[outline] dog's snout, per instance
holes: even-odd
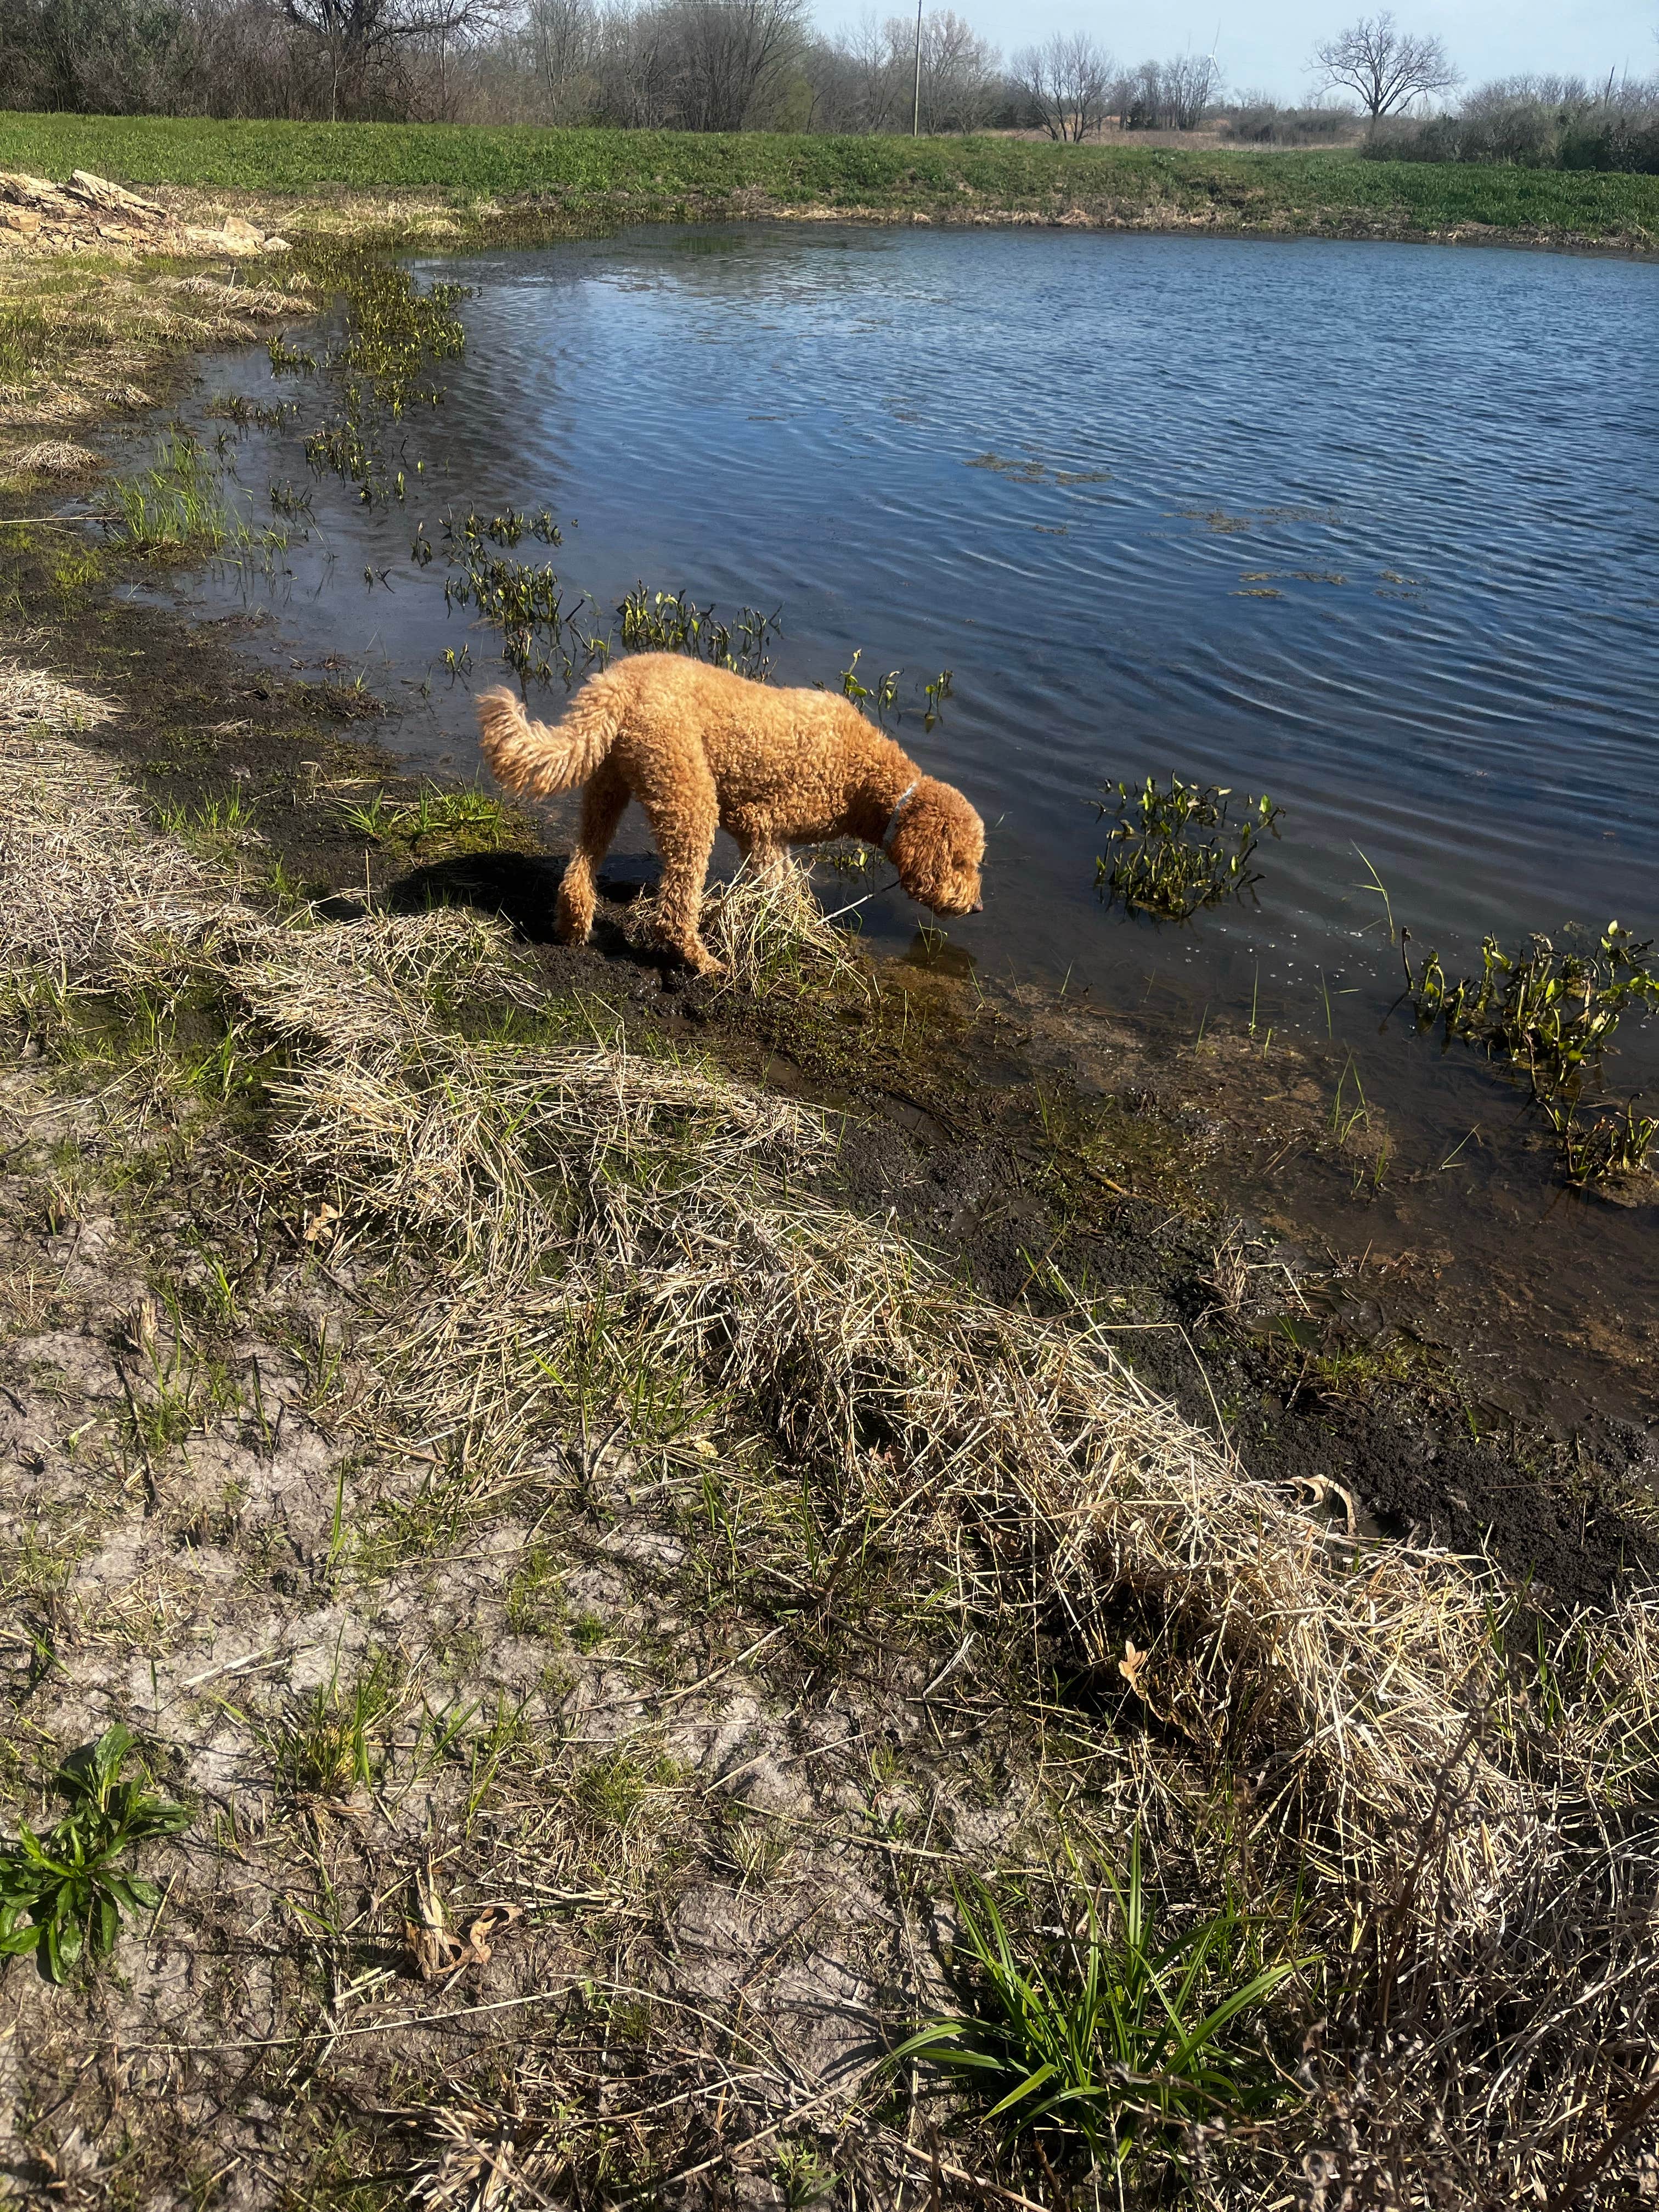
[[[969,913],[977,914],[983,912],[983,901],[975,901],[969,908]]]

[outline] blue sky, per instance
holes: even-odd
[[[1155,9],[1091,5],[1088,0],[933,0],[933,4],[948,4],[1008,52],[1055,28],[1086,28],[1119,59],[1131,63],[1191,46],[1203,49],[1217,38],[1216,51],[1232,88],[1261,88],[1290,100],[1306,97],[1310,82],[1305,67],[1314,44],[1376,4],[1378,0],[1176,0]],[[1547,71],[1593,76],[1626,67],[1639,77],[1659,74],[1659,8],[1655,0],[1393,0],[1401,27],[1439,34],[1468,82],[1521,72]],[[895,12],[890,0],[877,13]]]

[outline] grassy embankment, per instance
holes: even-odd
[[[701,1032],[622,961],[542,959],[466,912],[399,912],[411,859],[503,855],[521,829],[477,800],[378,799],[390,767],[329,728],[363,706],[343,687],[271,686],[103,603],[137,551],[31,523],[6,559],[28,663],[0,668],[0,948],[9,1140],[0,1287],[6,1303],[3,1817],[93,1852],[107,1911],[69,1905],[54,1946],[5,1968],[0,2027],[21,2164],[39,2189],[92,2204],[243,2197],[270,2205],[847,2200],[1253,2206],[1310,2193],[1404,2204],[1620,2202],[1648,2154],[1654,1898],[1640,1826],[1656,1753],[1655,1613],[1641,1590],[1585,1615],[1419,1544],[1367,1538],[1334,1486],[1257,1475],[1136,1377],[1138,1278],[1053,1279],[1045,1307],[960,1280],[846,1188],[859,1127],[738,1084],[687,1042]],[[711,915],[738,969],[727,1000],[795,1007],[888,1078],[907,1006],[753,903]],[[303,252],[260,290],[161,265],[107,268],[100,314],[143,304],[155,349],[302,313]],[[22,333],[14,416],[99,399],[124,362],[45,316]],[[183,1811],[98,1808],[55,1762],[118,1717]],[[996,2086],[942,2108],[937,2072],[878,2063],[921,2017],[945,2013]],[[1030,2004],[952,1936],[989,1923],[981,1877],[1046,1992]],[[296,881],[278,834],[300,794],[336,828],[322,883]],[[1050,2060],[1070,2101],[1013,2137],[985,2108]],[[367,287],[358,338],[410,374],[395,287]],[[0,1854],[0,1911],[51,1886],[27,1854]],[[981,1204],[1013,1213],[1054,1171],[1021,1160]],[[1249,1301],[1216,1253],[1208,1296],[1220,1339]],[[98,649],[107,687],[33,665]],[[1015,1214],[1040,1266],[1066,1254],[1040,1216]],[[1125,1249],[1168,1241],[1166,1210],[1148,1207]]]
[[[334,191],[434,197],[459,209],[529,195],[597,216],[633,218],[784,210],[945,219],[1079,216],[1133,227],[1211,227],[1296,234],[1410,236],[1498,231],[1529,240],[1588,241],[1647,251],[1659,245],[1659,178],[1483,167],[1368,162],[1344,154],[1198,152],[1120,144],[1070,147],[994,137],[911,141],[893,138],[468,128],[445,125],[321,125],[9,115],[0,118],[0,166],[61,176],[77,165],[142,187],[165,185],[280,199]]]

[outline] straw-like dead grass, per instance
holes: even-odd
[[[10,467],[15,473],[54,476],[78,474],[100,465],[100,456],[89,448],[63,439],[50,439],[31,442],[9,456]]]
[[[4,748],[0,945],[18,963],[40,951],[115,999],[139,988],[209,984],[249,1048],[282,1047],[260,1197],[296,1221],[329,1219],[337,1256],[396,1251],[420,1289],[358,1347],[372,1380],[354,1418],[391,1450],[418,1442],[476,1510],[512,1493],[548,1420],[587,1425],[591,1389],[628,1408],[614,1369],[672,1376],[696,1395],[729,1489],[783,1472],[803,1502],[794,1520],[751,1514],[745,1539],[801,1617],[903,1639],[1041,1714],[1068,1693],[1139,1732],[1123,1763],[1144,1810],[1180,1837],[1195,1783],[1228,1799],[1260,1893],[1299,1899],[1296,1942],[1322,1952],[1323,2020],[1308,2036],[1301,2110],[1233,2176],[1197,2170],[1213,2203],[1239,2203],[1238,2174],[1289,2178],[1307,2206],[1554,2203],[1577,2171],[1632,2178],[1656,2013],[1655,1850],[1646,1788],[1659,1738],[1659,1609],[1633,1593],[1607,1616],[1547,1629],[1478,1568],[1417,1548],[1354,1540],[1261,1481],[1139,1383],[1089,1313],[1042,1321],[964,1291],[912,1245],[842,1208],[827,1179],[835,1145],[822,1117],[686,1063],[638,1055],[596,1021],[524,1042],[465,1035],[453,1016],[483,997],[526,1014],[534,998],[496,926],[445,911],[333,927],[259,916],[156,840],[73,740],[27,738],[15,705]],[[487,2180],[469,2148],[432,2165],[433,2202]],[[775,901],[759,925],[734,920],[722,957],[781,929]],[[613,1366],[577,1382],[570,1347],[603,1340]],[[1159,1756],[1182,1786],[1160,1800]]]
[[[868,977],[854,953],[848,934],[825,915],[801,866],[791,858],[763,870],[745,864],[728,884],[715,887],[703,901],[702,938],[726,968],[727,987],[756,992],[808,974],[814,989],[868,991]]]
[[[99,958],[195,912],[205,886],[199,871],[180,848],[148,835],[142,815],[112,769],[90,749],[75,744],[72,732],[98,728],[116,718],[112,704],[37,668],[8,659],[0,664],[0,966],[18,973],[27,968],[68,977],[84,974]]]

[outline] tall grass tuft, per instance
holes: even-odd
[[[112,489],[121,518],[123,535],[137,550],[150,552],[164,550],[218,551],[244,549],[255,542],[252,532],[225,496],[223,472],[194,439],[176,433],[160,441],[153,466],[135,477],[116,478]]]
[[[992,1888],[981,1881],[956,1889],[967,1995],[973,2008],[931,2019],[898,2048],[893,2063],[919,2063],[945,2076],[1001,2130],[1008,2147],[1031,2132],[1048,2135],[1060,2159],[1079,2141],[1097,2165],[1135,2168],[1180,2151],[1180,2137],[1260,2112],[1282,2097],[1285,2080],[1239,2032],[1306,1960],[1251,1966],[1249,1955],[1259,1933],[1231,1902],[1170,1940],[1159,1941],[1153,1899],[1144,1880],[1140,1827],[1132,1829],[1123,1876],[1103,1864],[1092,1885],[1072,1854],[1073,1894],[1059,1896],[1060,1925],[1012,1931]]]

